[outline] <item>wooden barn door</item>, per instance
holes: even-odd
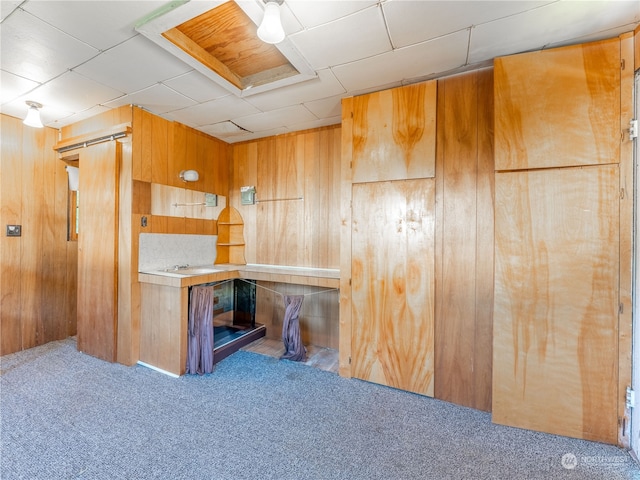
[[[357,378],[433,397],[434,347],[434,219],[435,184],[433,178],[354,184],[352,195],[352,374]]]
[[[118,182],[121,144],[115,141],[110,141],[83,148],[80,153],[79,184],[80,210],[79,215],[77,319],[77,349],[86,353],[111,362],[116,361],[117,304],[118,212]]]

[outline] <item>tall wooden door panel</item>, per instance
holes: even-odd
[[[437,83],[436,80],[413,85],[391,89],[353,98],[353,155],[352,159],[353,183],[435,177],[436,116],[436,97]]]
[[[434,222],[435,184],[433,179],[396,181],[353,185],[352,244],[352,374],[357,378],[433,397],[434,347]]]
[[[102,359],[113,362],[116,360],[117,307],[118,197],[118,182],[120,151],[121,146],[117,141],[110,141],[82,149],[80,153],[79,184],[80,209],[79,214],[79,234],[78,245],[77,346],[79,350]]]
[[[508,170],[615,163],[619,161],[620,143],[620,40],[614,39],[504,57],[495,59],[495,170]]]
[[[493,420],[498,423],[534,430],[616,444],[617,437],[618,293],[619,258],[619,169],[616,164],[573,168],[496,173],[496,221],[493,389]]]

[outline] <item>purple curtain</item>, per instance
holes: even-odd
[[[304,297],[303,295],[290,295],[288,296],[283,296],[285,307],[285,312],[283,324],[282,338],[286,352],[279,358],[295,361],[305,361],[307,351],[302,343],[299,322],[299,314]]]
[[[213,286],[195,286],[191,288],[189,309],[188,330],[188,337],[186,369],[186,374],[197,374],[201,375],[213,372],[213,357],[214,341],[213,318],[213,307],[214,293]]]

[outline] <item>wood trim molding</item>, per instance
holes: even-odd
[[[131,134],[132,130],[131,125],[127,123],[116,125],[110,128],[73,137],[60,141],[53,146],[54,150],[61,154],[65,152],[79,148],[83,148],[93,144],[118,138]]]

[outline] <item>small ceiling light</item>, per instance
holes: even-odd
[[[285,37],[285,33],[281,22],[280,13],[280,6],[284,0],[264,0],[265,4],[265,8],[263,20],[257,31],[257,34],[260,39],[266,43],[273,44],[280,43]]]
[[[38,128],[42,128],[43,126],[40,116],[40,109],[42,108],[42,104],[36,102],[30,101],[26,101],[26,103],[29,107],[26,118],[23,120],[23,124],[33,127]]]
[[[198,171],[194,170],[182,170],[179,175],[180,180],[181,179],[185,182],[193,182],[198,181],[199,177]]]

